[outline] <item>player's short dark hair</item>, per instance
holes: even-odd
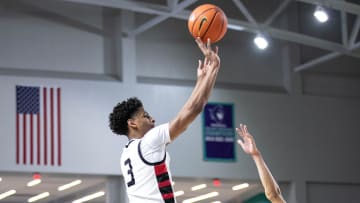
[[[112,131],[116,134],[120,135],[124,135],[128,136],[128,127],[127,120],[129,119],[136,114],[139,109],[143,106],[142,102],[137,98],[136,97],[132,97],[125,100],[115,106],[109,116],[109,126]]]

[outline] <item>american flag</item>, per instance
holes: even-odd
[[[62,162],[61,151],[61,88],[45,87],[16,86],[16,164],[31,165],[40,165],[44,166],[48,165],[55,166],[61,166]]]

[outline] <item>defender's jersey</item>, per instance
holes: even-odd
[[[169,126],[168,124],[163,124],[152,129],[147,133],[146,133],[142,139],[134,139],[130,140],[123,150],[121,157],[121,168],[127,190],[129,201],[129,203],[140,203],[144,202],[151,203],[174,203],[176,202],[174,197],[170,172],[169,167],[170,158],[166,150],[166,144],[170,143]]]

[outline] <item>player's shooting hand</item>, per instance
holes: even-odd
[[[202,42],[202,41],[198,36],[195,41],[198,45],[198,46],[204,55],[206,60],[207,59],[211,62],[212,66],[217,68],[220,67],[220,58],[218,55],[218,48],[216,45],[215,50],[212,50],[211,46],[210,39],[208,39],[206,44]],[[204,61],[205,64],[205,59]]]

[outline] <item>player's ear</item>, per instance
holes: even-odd
[[[136,126],[136,123],[134,119],[128,119],[127,122],[128,126],[132,128],[136,128],[137,124]]]

